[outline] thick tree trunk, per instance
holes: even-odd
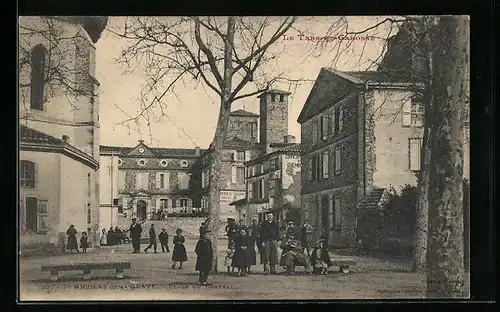
[[[212,265],[213,263],[213,273],[218,271],[217,257],[218,235],[221,226],[220,213],[220,189],[222,181],[221,179],[222,159],[222,154],[229,121],[230,106],[226,103],[221,103],[221,104],[218,122],[214,139],[212,144],[210,177],[209,190],[210,197],[208,205],[209,217],[207,218],[206,225],[211,231],[211,236],[213,253],[214,255]]]
[[[447,16],[442,16],[433,31],[433,42],[438,43],[433,54],[434,62],[433,94],[434,98],[434,121],[431,125],[431,151],[429,195],[429,228],[427,258],[427,297],[449,298],[458,297],[464,297],[464,246],[463,225],[463,150],[462,111],[468,100],[469,21],[467,17]]]
[[[218,265],[217,261],[218,257],[217,249],[218,243],[218,233],[221,225],[220,214],[220,190],[222,182],[221,178],[222,160],[222,154],[229,124],[229,115],[231,108],[232,79],[234,71],[232,62],[233,58],[233,50],[235,30],[235,17],[228,17],[226,35],[224,41],[224,70],[223,81],[217,82],[221,87],[221,102],[219,116],[216,130],[212,146],[211,164],[209,188],[210,195],[209,206],[209,217],[207,220],[207,225],[212,233],[212,248],[213,252],[212,271],[218,273]]]

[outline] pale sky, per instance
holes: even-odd
[[[121,54],[121,48],[127,43],[106,29],[96,45],[96,74],[100,84],[100,133],[101,145],[135,146],[140,138],[151,147],[193,148],[197,145],[203,148],[207,148],[213,138],[217,121],[219,105],[217,95],[210,88],[201,86],[197,87],[193,83],[179,84],[175,89],[177,96],[169,95],[166,112],[168,118],[151,122],[152,141],[149,134],[149,128],[144,120],[139,125],[131,124],[127,127],[117,124],[129,118],[127,115],[135,116],[140,108],[137,99],[146,78],[141,70],[130,74],[123,74],[124,68],[114,60]],[[300,126],[296,121],[317,76],[322,67],[332,67],[332,60],[336,54],[335,50],[328,48],[328,44],[321,52],[321,56],[311,55],[312,43],[305,40],[286,41],[279,38],[272,51],[281,51],[275,62],[266,64],[265,72],[283,72],[287,78],[307,80],[298,85],[278,84],[274,87],[292,92],[289,101],[289,134],[294,135],[300,142]],[[366,43],[359,41],[353,44],[354,50],[344,54],[334,68],[340,70],[364,70],[367,63],[380,55],[382,41],[377,39]],[[324,36],[336,17],[301,17],[295,25],[296,29],[288,31],[286,36],[297,36],[300,30],[310,36]],[[381,17],[351,17],[349,23],[349,31],[360,30],[375,24]],[[233,103],[232,110],[242,108],[255,113],[259,113],[258,98],[250,97]],[[124,19],[119,17],[110,17],[108,27],[116,27]],[[358,66],[360,54],[363,54],[362,66]],[[346,32],[336,34],[341,36]]]

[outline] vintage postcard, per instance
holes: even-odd
[[[469,298],[469,16],[328,16],[208,17],[20,16],[19,21],[19,257],[19,301],[138,300],[276,300]]]

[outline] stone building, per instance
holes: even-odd
[[[192,149],[158,148],[148,147],[141,139],[136,147],[100,146],[101,172],[100,176],[101,182],[100,205],[101,209],[100,222],[104,229],[110,226],[128,224],[133,216],[141,220],[148,220],[157,219],[159,213],[164,212],[167,216],[178,215],[193,215],[200,206],[193,202],[191,187],[191,167],[204,151],[198,148]]]
[[[220,176],[222,183],[220,190],[220,219],[224,220],[228,218],[237,218],[237,212],[234,207],[229,205],[233,201],[245,198],[246,192],[244,162],[256,157],[260,151],[260,147],[257,142],[258,134],[258,121],[259,115],[243,110],[237,110],[230,113],[228,131],[222,154],[222,165]],[[209,186],[209,179],[211,167],[211,157],[212,149],[208,148],[202,155],[198,161],[193,167],[193,175],[199,175],[200,187],[198,190],[192,189],[200,199],[200,203],[202,210],[206,211],[208,208],[208,203],[210,199]]]
[[[20,61],[19,78],[20,152],[20,192],[19,213],[20,245],[23,252],[31,247],[54,246],[59,250],[64,246],[66,231],[70,224],[74,224],[80,235],[82,231],[88,231],[92,245],[99,227],[99,181],[97,174],[99,163],[99,108],[98,95],[99,83],[95,76],[95,45],[107,23],[107,17],[20,17],[19,57]]]
[[[329,68],[322,68],[297,121],[301,124],[301,136],[312,139],[302,142],[302,167],[305,172],[302,176],[302,204],[305,216],[311,220],[316,229],[315,235],[328,234],[331,246],[352,246],[356,244],[357,236],[357,223],[359,204],[368,198],[375,204],[380,201],[384,189],[407,185],[417,185],[417,174],[420,169],[420,158],[423,130],[423,105],[410,91],[413,83],[401,76],[397,77],[390,72],[339,72]]]
[[[283,220],[287,218],[287,212],[300,209],[301,174],[300,157],[301,151],[299,143],[295,143],[295,137],[291,136],[286,136],[283,143],[273,143],[269,145],[270,152],[244,163],[246,170],[246,197],[229,205],[235,206],[238,212],[238,219],[243,219],[247,225],[254,219],[262,222],[265,218],[264,213],[271,212],[276,215],[277,220]]]

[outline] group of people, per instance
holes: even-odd
[[[117,225],[115,228],[111,227],[110,228],[106,233],[106,229],[102,229],[100,240],[100,246],[108,246],[121,245],[122,243],[126,243],[128,239],[124,231],[122,231]]]
[[[151,224],[149,231],[149,245],[143,250],[146,254],[152,247],[155,254],[157,252],[158,246],[157,241],[159,241],[161,246],[162,252],[170,253],[169,242],[169,236],[164,227],[157,236],[155,225]],[[187,253],[184,245],[185,239],[181,229],[177,229],[176,234],[173,238],[172,267],[174,269],[176,268],[176,264],[179,263],[179,269],[182,269],[182,264],[187,261]],[[140,253],[140,240],[143,230],[141,224],[137,223],[137,218],[132,218],[132,223],[129,229],[133,249],[133,253]]]
[[[66,234],[68,237],[66,247],[67,251],[68,249],[72,254],[75,250],[78,254],[80,251],[78,245],[77,236],[78,232],[73,224],[71,224],[68,229],[67,228]],[[81,235],[80,240],[80,250],[81,248],[83,253],[87,253],[87,249],[89,246],[88,236],[87,232],[83,231]]]
[[[256,264],[256,259],[255,246],[260,254],[260,262],[264,267],[264,274],[277,274],[276,266],[279,265],[285,268],[287,274],[294,274],[295,266],[304,266],[306,271],[326,274],[328,268],[332,264],[327,249],[327,240],[323,238],[313,248],[313,228],[307,220],[297,227],[292,220],[285,226],[279,226],[272,214],[268,214],[266,221],[259,223],[254,219],[251,226],[246,227],[241,219],[237,225],[234,219],[229,219],[226,228],[228,239],[228,245],[225,262],[228,272],[238,270],[237,276],[245,275],[251,272],[250,267]],[[278,249],[281,249],[281,256],[278,258]]]

